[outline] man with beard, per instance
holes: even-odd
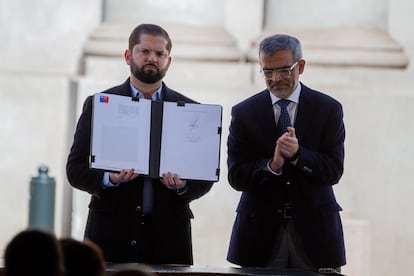
[[[85,234],[85,238],[93,241],[102,248],[107,262],[129,262],[153,264],[180,264],[189,265],[193,263],[190,219],[194,218],[189,206],[190,201],[198,198],[209,192],[213,182],[188,180],[183,180],[173,172],[165,172],[162,178],[151,181],[128,168],[117,173],[89,169],[88,162],[90,151],[92,105],[92,96],[89,96],[84,103],[83,110],[76,127],[73,144],[69,154],[66,167],[68,180],[72,186],[91,194],[91,198]],[[106,93],[172,102],[184,101],[190,103],[196,102],[167,87],[163,80],[172,60],[170,55],[172,43],[167,32],[159,26],[150,24],[143,24],[136,27],[132,32],[129,38],[129,46],[124,55],[125,61],[130,67],[130,77],[122,84],[104,91]],[[119,136],[119,144],[124,137]]]
[[[227,258],[230,262],[246,267],[270,267],[276,269],[296,269],[336,273],[345,263],[345,252],[342,226],[339,213],[342,209],[336,201],[332,186],[338,183],[343,173],[345,131],[341,104],[331,97],[308,87],[299,81],[299,75],[304,72],[305,62],[302,56],[302,48],[298,39],[287,35],[275,35],[264,39],[259,45],[259,63],[267,88],[232,107],[232,117],[227,144],[228,148],[228,177],[230,185],[236,190],[242,192],[233,229]]]

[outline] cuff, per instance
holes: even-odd
[[[102,183],[104,188],[115,187],[116,187],[120,184],[118,183],[115,184],[110,181],[109,172],[105,172],[104,174]]]
[[[186,184],[185,186],[181,188],[176,190],[177,195],[183,195],[188,189]]]
[[[278,169],[277,171],[273,171],[270,166],[271,160],[269,162],[268,160],[265,170],[273,174],[273,175],[280,176],[282,173],[282,168]]]

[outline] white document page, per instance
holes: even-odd
[[[160,163],[160,176],[168,171],[178,174],[181,179],[196,179],[203,180],[218,181],[217,169],[219,169],[220,157],[221,126],[222,114],[222,107],[218,105],[194,104],[187,103],[183,106],[178,106],[177,103],[169,102],[164,102],[161,148]],[[220,127],[220,133],[217,131]]]
[[[91,154],[95,160],[90,164],[92,168],[103,169],[113,171],[128,170],[132,168],[138,173],[149,174],[150,125],[151,123],[151,101],[144,99],[137,101],[133,101],[131,97],[109,94],[99,93],[94,95],[92,127],[91,150]]]

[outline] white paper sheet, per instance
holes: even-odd
[[[129,169],[133,168],[137,173],[148,174],[149,170],[149,154],[150,136],[151,110],[151,101],[143,99],[133,102],[131,97],[99,93],[94,96],[94,111],[92,123],[92,136],[91,155],[94,156],[94,162],[90,163],[92,168],[96,168],[114,171],[119,171],[123,169]]]
[[[185,104],[184,106],[178,106],[177,103],[164,102],[161,151],[160,166],[160,175],[165,172],[177,173],[181,179],[197,179],[217,181],[218,179],[217,171],[219,168],[221,132],[222,107],[218,105]]]

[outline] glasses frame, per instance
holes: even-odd
[[[274,69],[265,69],[261,68],[260,72],[264,79],[267,80],[272,80],[274,77],[275,72],[279,77],[286,78],[290,78],[292,70],[298,65],[299,61],[299,60],[289,67],[278,68]],[[269,74],[271,71],[271,77],[266,77],[265,72],[267,71]],[[287,76],[282,76],[282,74],[287,74]]]

